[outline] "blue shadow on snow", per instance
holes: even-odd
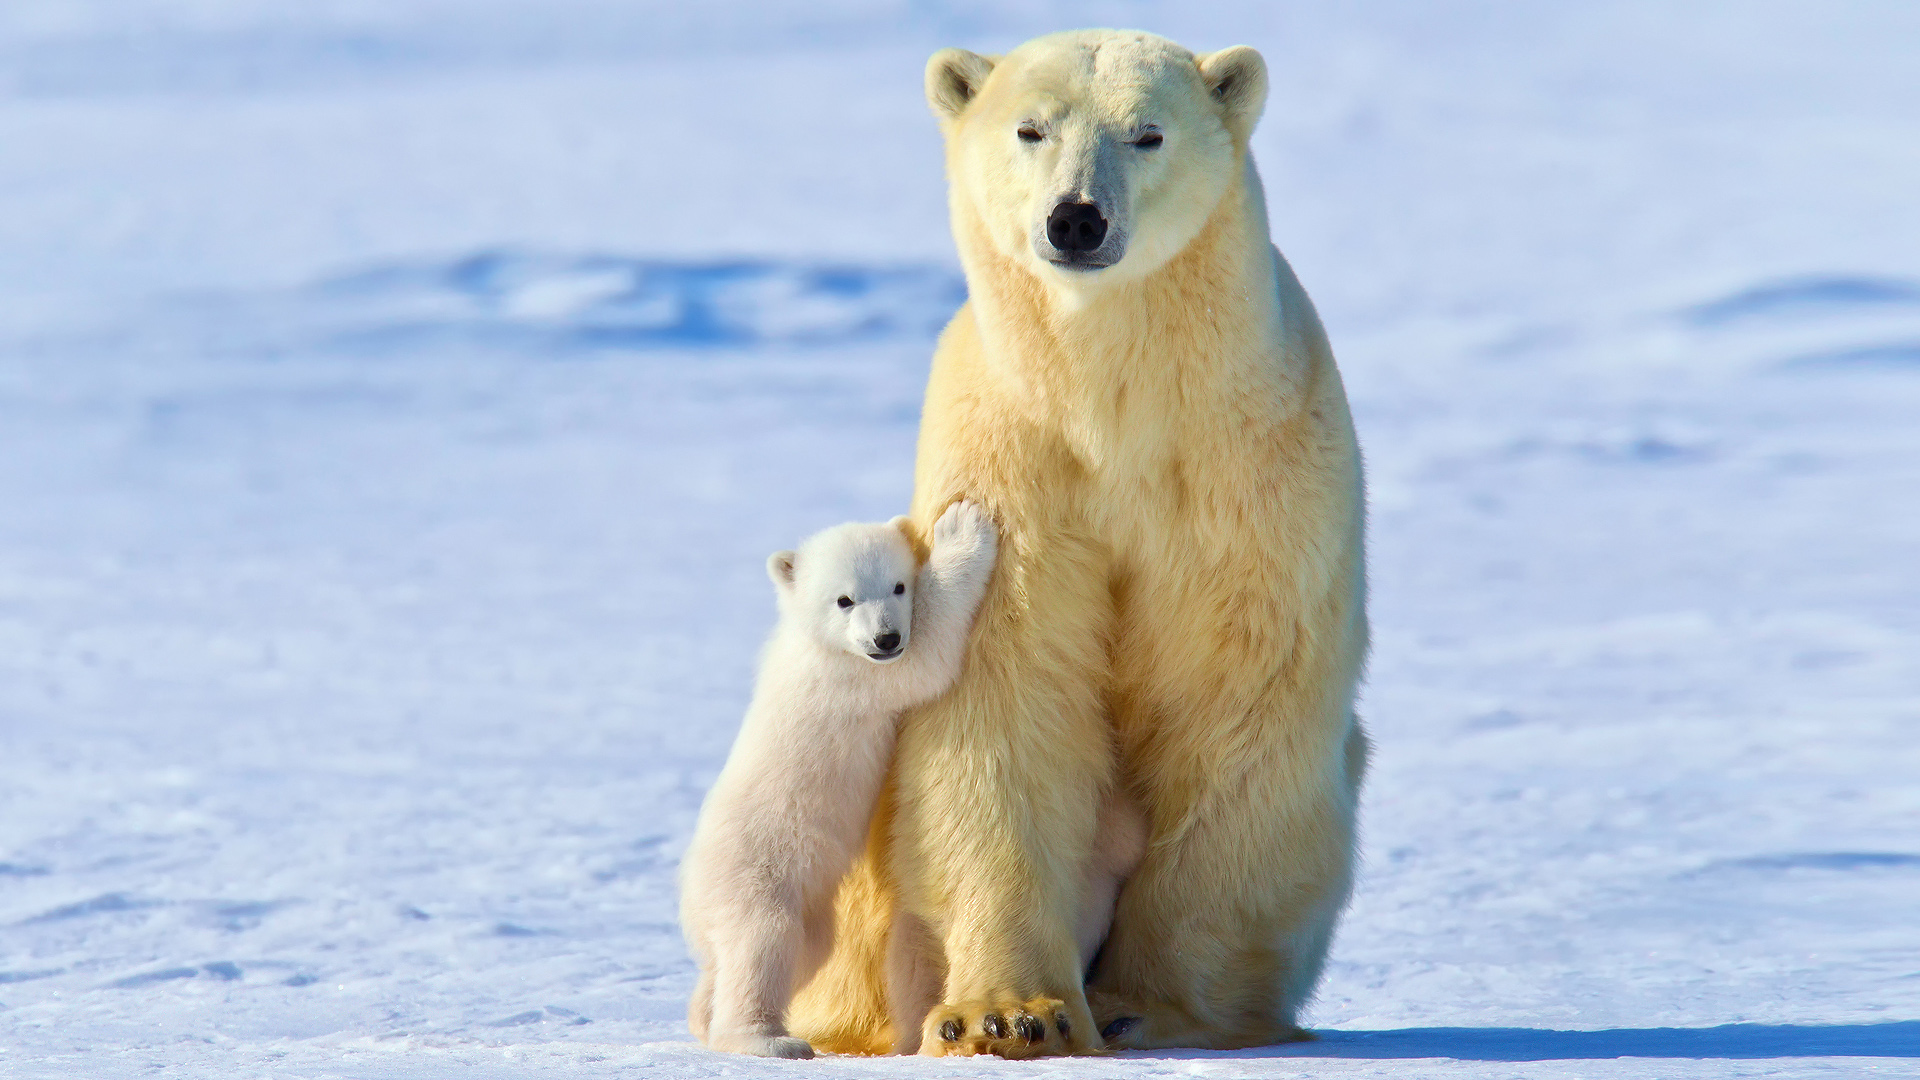
[[[1856,1025],[1793,1025],[1731,1024],[1708,1028],[1658,1028],[1579,1031],[1520,1028],[1418,1028],[1372,1031],[1324,1030],[1312,1041],[1235,1051],[1157,1051],[1124,1053],[1128,1057],[1202,1058],[1299,1057],[1367,1059],[1447,1059],[1477,1061],[1594,1060],[1624,1058],[1721,1059],[1762,1059],[1812,1057],[1865,1057],[1920,1058],[1920,1020]]]
[[[1695,325],[1716,326],[1757,317],[1803,316],[1920,305],[1920,283],[1902,279],[1849,276],[1816,276],[1769,282],[1757,285],[1725,298],[1694,306],[1681,314]]]
[[[604,254],[575,256],[492,249],[445,261],[377,265],[323,282],[308,296],[332,304],[344,331],[338,343],[358,346],[405,345],[444,336],[547,349],[623,349],[733,347],[767,344],[828,345],[900,337],[932,339],[966,299],[965,281],[950,269],[932,266],[861,266],[762,261],[672,262]]]

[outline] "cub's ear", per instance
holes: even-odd
[[[913,550],[917,561],[924,563],[930,555],[930,549],[911,518],[906,515],[900,515],[891,519],[889,523],[903,535]]]
[[[1196,58],[1199,70],[1212,98],[1223,108],[1225,124],[1240,143],[1245,144],[1263,112],[1268,92],[1267,66],[1259,52],[1249,46],[1235,46]]]
[[[793,588],[795,580],[796,551],[784,550],[771,554],[767,561],[767,570],[770,578],[780,591],[787,592]]]
[[[925,71],[925,91],[932,110],[941,121],[948,122],[957,119],[977,96],[998,59],[955,48],[946,48],[937,52],[930,58]]]

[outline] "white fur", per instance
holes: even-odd
[[[900,518],[891,523],[840,525],[768,560],[782,615],[762,657],[756,690],[733,750],[701,813],[682,871],[682,926],[703,971],[688,1014],[693,1033],[715,1049],[775,1057],[812,1057],[807,1041],[789,1036],[783,1019],[792,993],[826,957],[832,945],[834,891],[862,846],[892,752],[899,713],[943,693],[958,677],[970,628],[997,558],[997,533],[985,514],[969,502],[947,508],[934,527],[930,558],[916,573],[916,554]],[[886,649],[888,633],[901,636],[895,650]]]

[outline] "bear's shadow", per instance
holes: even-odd
[[[1656,1028],[1579,1031],[1523,1028],[1416,1028],[1385,1030],[1324,1030],[1312,1041],[1234,1051],[1126,1051],[1122,1057],[1197,1058],[1259,1058],[1448,1059],[1474,1061],[1533,1061],[1632,1058],[1697,1059],[1759,1059],[1816,1057],[1865,1057],[1920,1058],[1920,1020],[1854,1025],[1791,1025],[1731,1024],[1708,1028]]]

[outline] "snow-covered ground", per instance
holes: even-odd
[[[10,0],[0,8],[0,1075],[386,1077],[581,1075],[1817,1076],[1920,1073],[1920,108],[1920,10],[1909,4],[956,4],[849,0],[804,6],[477,0]],[[1376,653],[1364,708],[1380,750],[1365,798],[1365,868],[1304,1046],[1043,1063],[825,1060],[802,1066],[714,1056],[690,1042],[681,1016],[693,976],[674,922],[673,866],[737,723],[772,607],[760,560],[818,526],[903,509],[930,335],[962,295],[946,230],[937,136],[919,95],[920,64],[940,44],[1000,49],[1048,28],[1138,24],[1204,49],[1245,41],[1267,53],[1275,89],[1257,141],[1277,236],[1328,318],[1370,459]]]

